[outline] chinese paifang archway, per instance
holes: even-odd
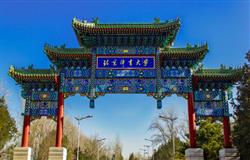
[[[122,93],[133,94],[145,94],[156,99],[157,108],[162,108],[162,99],[172,94],[176,94],[187,99],[188,103],[189,134],[190,136],[190,148],[196,148],[196,130],[195,117],[222,117],[224,129],[224,148],[231,148],[230,132],[229,111],[228,102],[231,98],[231,88],[233,84],[239,80],[242,74],[242,70],[234,68],[221,66],[217,69],[204,69],[200,63],[208,51],[208,44],[188,46],[181,48],[171,47],[180,28],[180,20],[167,21],[163,23],[137,24],[108,24],[90,23],[82,21],[73,18],[73,28],[80,45],[80,48],[66,48],[65,45],[56,47],[51,45],[45,44],[44,51],[48,58],[53,64],[51,68],[47,69],[34,69],[32,65],[25,69],[18,69],[12,66],[10,67],[9,74],[22,88],[22,96],[26,101],[24,115],[24,121],[22,141],[22,147],[28,147],[29,137],[29,128],[31,120],[44,116],[54,118],[57,122],[56,147],[62,147],[62,143],[64,108],[64,99],[69,96],[77,94],[88,97],[90,101],[89,107],[95,108],[95,99],[106,94],[118,94]]]

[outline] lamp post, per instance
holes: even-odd
[[[145,138],[145,140],[151,142],[152,152],[152,160],[154,160],[154,145],[153,147],[154,141],[153,140]]]
[[[101,138],[103,139],[97,139],[97,150],[98,148],[97,156],[97,160],[99,160],[99,151],[100,147],[99,146],[99,142],[106,140],[106,138]]]
[[[174,128],[174,121],[177,120],[177,117],[174,117],[170,116],[172,117],[161,116],[160,114],[159,118],[164,119],[170,121],[171,121],[171,136],[173,143],[173,160],[175,159],[175,143]]]
[[[80,121],[86,119],[94,117],[91,115],[87,115],[89,116],[79,117],[75,117],[75,118],[78,122],[78,133],[77,148],[77,160],[79,160],[79,152],[80,146],[79,148],[80,142]]]

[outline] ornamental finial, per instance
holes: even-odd
[[[161,21],[159,17],[155,17],[154,20],[154,24],[159,24]]]
[[[59,47],[61,48],[66,48],[66,44],[64,44]]]
[[[14,73],[15,68],[14,67],[12,64],[9,69],[9,73],[11,74]]]
[[[33,70],[33,66],[35,65],[32,64],[28,66],[28,70]]]
[[[203,63],[198,63],[197,71],[198,69],[198,71],[202,71],[204,66]]]
[[[220,66],[220,70],[222,70],[222,71],[226,69],[226,66],[222,64]]]
[[[188,42],[186,48],[192,48],[192,45],[189,43]]]
[[[99,24],[99,18],[97,17],[93,19],[92,22],[92,23],[97,24]]]
[[[246,53],[246,57],[249,62],[250,62],[250,50]]]
[[[50,70],[52,71],[56,71],[56,68],[54,64],[50,64]]]

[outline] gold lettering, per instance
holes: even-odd
[[[125,60],[123,59],[121,59],[120,64],[123,65],[125,64]]]
[[[133,64],[133,59],[130,59],[129,62],[129,66],[132,66]]]
[[[108,60],[104,60],[103,65],[104,67],[109,65],[109,60],[107,59]]]
[[[136,65],[139,66],[141,65],[140,59],[137,59]]]
[[[112,62],[113,66],[117,66],[117,59],[114,59]]]
[[[144,66],[147,66],[148,64],[148,59],[145,59],[143,62]]]

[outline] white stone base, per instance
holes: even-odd
[[[16,147],[14,150],[13,160],[31,160],[32,150],[30,147]]]
[[[225,149],[221,149],[219,152],[219,154],[220,160],[240,160],[240,155],[239,157],[237,148],[223,148]]]
[[[60,147],[50,147],[49,150],[49,159],[47,160],[66,160],[67,158],[67,152],[66,148]]]
[[[204,154],[203,149],[199,148],[188,148],[190,149],[186,149],[185,152],[185,156],[186,160],[204,160]]]

